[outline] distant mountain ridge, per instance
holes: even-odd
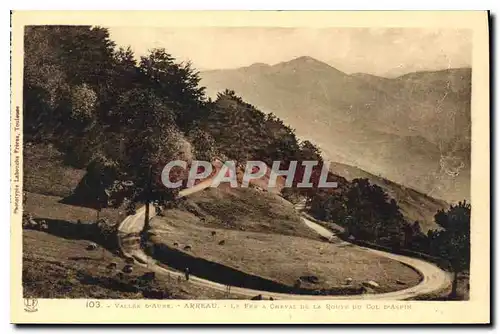
[[[462,68],[410,73],[391,79],[363,73],[347,74],[311,57],[306,56],[273,65],[259,63],[238,69],[205,71],[201,73],[203,86],[207,87],[207,95],[213,97],[219,92],[227,88],[233,90],[244,99],[265,112],[272,112],[296,129],[298,137],[310,139],[319,145],[328,159],[356,166],[375,174],[380,174],[394,181],[416,189],[432,196],[451,201],[470,198],[470,124],[471,68]]]

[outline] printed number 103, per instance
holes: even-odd
[[[86,303],[86,307],[89,308],[100,308],[100,306],[101,306],[99,301],[87,301]]]

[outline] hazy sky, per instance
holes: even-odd
[[[137,56],[144,55],[150,48],[163,47],[179,60],[191,60],[196,68],[201,70],[212,69],[233,68],[250,65],[257,62],[273,64],[306,55],[330,64],[340,70],[348,73],[361,72],[379,75],[396,75],[419,70],[428,70],[471,66],[471,33],[467,30],[442,30],[386,28],[338,28],[320,29],[298,28],[156,28],[135,27],[110,27],[111,38],[120,46],[130,45]]]

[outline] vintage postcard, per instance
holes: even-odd
[[[487,11],[437,12],[229,11],[225,12],[13,11],[12,16],[11,197],[11,322],[16,323],[76,323],[285,324],[490,323],[489,19]]]

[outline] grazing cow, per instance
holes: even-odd
[[[48,229],[48,225],[46,221],[45,220],[41,220],[39,227],[40,227],[40,230],[45,231],[49,230]]]
[[[97,248],[97,244],[93,243],[91,243],[87,246],[87,250],[96,250]]]
[[[35,229],[39,228],[38,227],[38,223],[33,219],[31,219],[30,218],[29,223],[30,228]]]
[[[216,231],[212,231],[211,234],[213,236],[217,235],[216,234]]]
[[[133,269],[132,265],[128,264],[127,265],[126,264],[122,270],[124,273],[132,273]]]
[[[116,269],[117,265],[117,263],[115,262],[110,262],[112,263],[108,264],[107,269]]]
[[[300,282],[301,281],[305,281],[312,284],[318,284],[319,282],[319,278],[317,276],[311,275],[307,275],[309,276],[303,276],[299,277]]]
[[[179,245],[176,241],[174,244],[175,247],[178,247]]]
[[[190,245],[186,245],[184,248],[185,251],[190,251],[192,249]]]
[[[225,244],[225,240],[221,240],[218,244],[220,245],[224,245]]]
[[[363,286],[375,289],[379,287],[379,284],[376,282],[372,280],[371,281],[363,282],[362,284]]]

